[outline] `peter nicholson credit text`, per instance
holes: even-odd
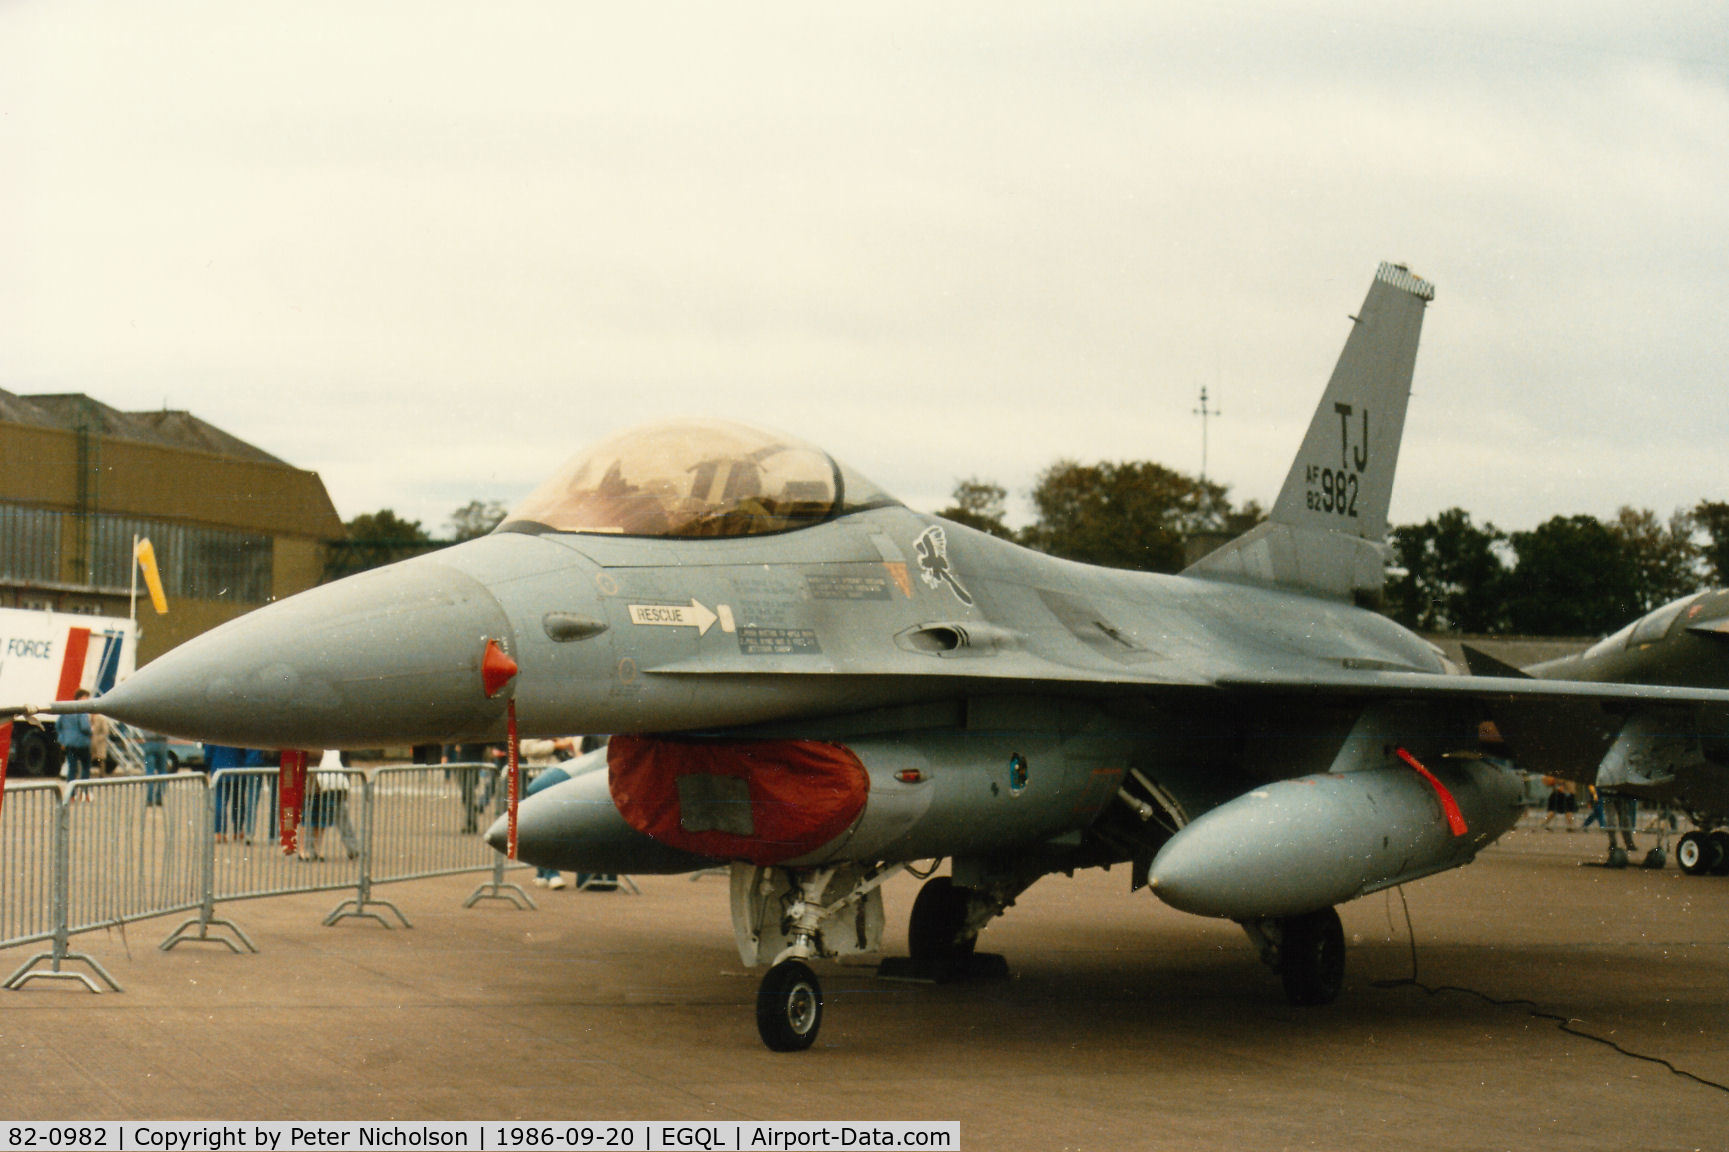
[[[240,1122],[165,1121],[161,1122],[22,1122],[0,1124],[0,1152],[27,1150],[38,1152],[226,1152],[236,1149],[288,1152],[312,1150],[449,1149],[491,1152],[607,1150],[613,1152],[785,1152],[807,1149],[960,1149],[960,1124],[953,1121],[909,1122],[834,1121],[614,1122]]]

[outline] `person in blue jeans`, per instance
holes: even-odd
[[[604,745],[605,738],[585,737],[579,739],[566,738],[556,741],[523,741],[522,750],[533,753],[535,759],[543,763],[550,759],[553,763],[539,769],[523,790],[523,798],[569,780],[572,774],[561,764],[583,752]],[[617,875],[576,873],[577,889],[611,891],[618,887]],[[555,869],[537,867],[535,884],[554,889],[561,889],[567,886],[563,876]]]
[[[568,741],[531,740],[522,742],[520,749],[528,763],[523,766],[525,775],[533,774],[521,791],[524,798],[569,779],[568,773],[556,764],[558,755],[574,746]],[[535,881],[536,885],[556,890],[565,888],[568,884],[557,869],[537,867]]]
[[[215,780],[216,792],[213,817],[215,838],[218,843],[228,840],[228,812],[231,794],[239,782],[231,775],[224,775],[221,779]],[[235,769],[242,766],[244,752],[241,748],[211,744],[206,744],[204,748],[204,761],[206,770],[214,779],[223,769]]]
[[[143,735],[142,744],[144,769],[147,777],[168,775],[167,737],[163,734],[145,731]],[[146,787],[146,807],[162,807],[163,783],[153,782]]]
[[[229,792],[230,812],[229,817],[230,835],[247,844],[251,843],[262,779],[260,775],[249,772],[234,778]],[[271,767],[276,761],[266,750],[248,748],[241,750],[240,768],[259,769]],[[274,810],[274,789],[271,803]]]
[[[65,777],[72,782],[89,779],[91,775],[91,757],[92,735],[91,717],[87,714],[60,714],[56,720],[56,735],[65,757]],[[82,700],[90,698],[90,691],[80,688],[73,699]]]

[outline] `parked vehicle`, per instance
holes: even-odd
[[[0,708],[21,707],[72,698],[80,687],[98,696],[135,669],[137,625],[129,619],[20,609],[0,608]],[[62,758],[52,719],[29,717],[15,722],[8,767],[9,776],[36,777],[58,774]]]

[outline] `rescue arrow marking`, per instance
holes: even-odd
[[[699,636],[704,635],[720,617],[693,598],[688,605],[628,605],[631,622],[638,625],[673,626],[691,626],[697,628]]]

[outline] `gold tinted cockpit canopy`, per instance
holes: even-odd
[[[815,524],[842,515],[897,502],[816,448],[792,438],[729,421],[686,419],[641,426],[615,434],[573,458],[510,513],[497,530],[511,532],[570,532],[655,537],[738,537],[782,532]]]

